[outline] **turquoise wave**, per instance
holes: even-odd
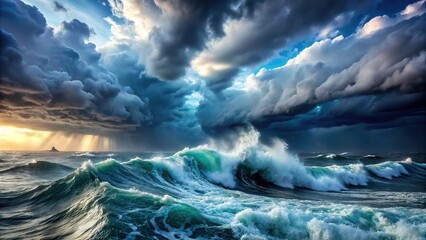
[[[353,188],[364,188],[375,190],[385,187],[400,187],[401,194],[396,193],[395,201],[409,198],[420,199],[424,197],[423,184],[426,179],[426,165],[410,161],[395,162],[391,161],[367,165],[360,163],[320,167],[303,165],[293,157],[265,148],[254,147],[234,152],[222,152],[206,148],[187,149],[168,157],[154,158],[134,158],[128,161],[119,161],[112,158],[96,163],[85,161],[80,168],[74,169],[64,165],[42,161],[17,166],[0,172],[0,177],[19,172],[44,172],[69,171],[68,175],[53,182],[27,190],[0,194],[0,232],[3,239],[178,239],[342,239],[347,238],[370,239],[423,239],[426,235],[426,211],[420,207],[361,206],[354,202],[357,196],[351,194]],[[409,179],[410,183],[417,184],[418,191],[405,192],[407,185],[398,186],[399,180]],[[301,197],[304,201],[292,200]],[[80,157],[91,157],[87,154]]]

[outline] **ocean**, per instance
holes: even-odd
[[[0,153],[0,239],[347,239],[426,239],[426,153],[293,153],[286,150],[283,142],[275,141],[270,147],[259,143],[256,136],[248,136],[230,150],[220,150],[216,147],[207,145],[183,150],[175,153],[121,152],[16,152],[6,151]]]

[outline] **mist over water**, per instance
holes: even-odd
[[[0,152],[0,234],[2,239],[53,239],[57,238],[74,239],[162,239],[426,239],[426,154],[418,153],[389,154],[315,153],[294,154],[287,151],[285,143],[275,140],[268,146],[259,142],[259,133],[252,130],[241,134],[232,149],[224,150],[214,144],[185,149],[176,153],[121,153],[93,152],[87,153],[65,152]]]

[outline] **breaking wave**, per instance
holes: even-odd
[[[376,208],[334,203],[282,200],[249,193],[253,188],[262,192],[272,187],[285,191],[291,189],[307,189],[314,192],[336,192],[349,190],[353,187],[368,187],[371,182],[378,180],[391,182],[394,178],[413,177],[424,183],[426,166],[409,160],[398,162],[386,162],[370,165],[360,163],[326,166],[304,166],[295,155],[289,154],[283,142],[276,140],[269,146],[260,144],[258,132],[251,131],[242,135],[231,150],[223,151],[213,145],[185,149],[169,157],[149,158],[136,158],[122,162],[111,157],[95,164],[88,160],[75,170],[60,164],[38,161],[4,170],[1,175],[21,171],[44,171],[63,170],[71,172],[68,176],[27,191],[0,196],[0,211],[9,213],[0,215],[2,239],[14,239],[18,234],[23,238],[37,238],[100,239],[105,238],[128,239],[284,239],[342,239],[346,238],[369,239],[422,239],[426,234],[426,211],[407,208]]]

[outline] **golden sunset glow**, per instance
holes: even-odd
[[[30,128],[23,128],[11,126],[0,126],[0,150],[48,150],[53,146],[62,151],[109,151],[113,146],[113,141],[108,137],[96,135],[72,134],[61,132],[46,131],[29,129]]]

